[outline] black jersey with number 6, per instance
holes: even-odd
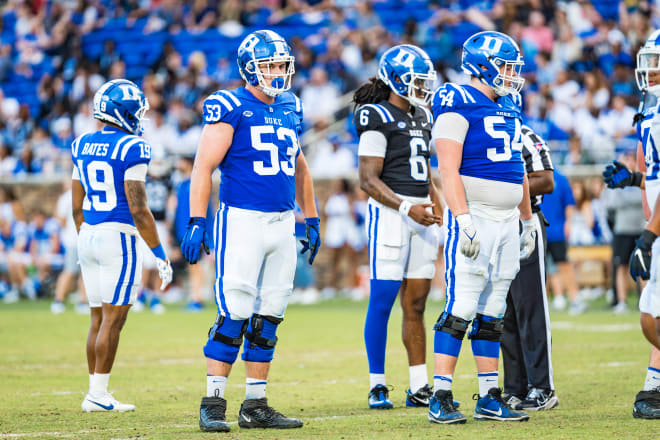
[[[382,172],[380,176],[381,180],[397,194],[416,197],[426,197],[429,193],[429,174],[428,163],[432,124],[432,116],[429,110],[422,107],[413,107],[413,113],[408,113],[384,100],[376,104],[364,104],[357,109],[354,115],[355,124],[358,136],[367,131],[377,131],[383,134],[387,140],[387,145]]]

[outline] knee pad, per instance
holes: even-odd
[[[500,342],[503,330],[503,319],[486,316],[478,313],[472,323],[472,328],[467,338],[474,340],[484,340],[496,342]]]
[[[244,361],[257,362],[270,362],[274,354],[274,349],[278,339],[275,334],[277,327],[283,320],[283,318],[254,314],[250,320],[250,328],[245,335],[245,343],[242,358]]]
[[[209,330],[207,343],[204,347],[204,355],[208,358],[227,363],[233,364],[236,359],[239,349],[243,341],[243,336],[246,330],[248,324],[248,320],[232,320],[231,318],[218,314],[217,318],[213,326]]]
[[[469,321],[463,319],[456,316],[452,315],[447,312],[443,312],[438,319],[433,328],[436,331],[447,333],[457,339],[462,341],[465,335]]]

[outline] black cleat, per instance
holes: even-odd
[[[633,418],[654,419],[660,419],[660,387],[650,391],[641,391],[637,394],[633,408]]]
[[[509,404],[514,410],[535,411],[548,410],[554,408],[559,404],[559,400],[553,390],[545,390],[538,388],[531,388],[528,393],[525,399],[513,406]]]
[[[201,403],[200,408],[199,425],[202,431],[209,432],[230,432],[230,427],[226,420],[225,414],[226,412],[226,400],[218,397],[203,397]]]
[[[412,393],[410,389],[407,390],[406,397],[406,407],[428,407],[430,399],[433,395],[433,391],[429,385],[427,384],[414,393]]]
[[[271,407],[267,403],[267,398],[259,399],[248,399],[243,402],[239,411],[238,424],[241,428],[267,428],[284,429],[299,428],[303,426],[303,422],[298,419],[290,418],[286,417]]]

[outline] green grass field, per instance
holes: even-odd
[[[391,318],[387,370],[395,410],[374,412],[365,407],[369,381],[361,331],[367,304],[339,300],[311,306],[291,306],[278,333],[280,338],[267,391],[270,403],[283,413],[304,419],[304,428],[290,431],[241,430],[235,423],[244,392],[244,370],[239,360],[227,388],[228,419],[233,422],[231,434],[207,434],[200,432],[197,424],[199,401],[205,390],[205,361],[201,353],[207,330],[214,318],[213,308],[201,314],[185,314],[171,306],[165,315],[131,313],[124,329],[109,388],[119,400],[136,404],[137,410],[131,413],[81,413],[80,406],[88,385],[84,347],[89,319],[69,311],[63,315],[50,315],[47,302],[0,305],[0,438],[39,439],[137,439],[275,438],[334,439],[362,438],[539,439],[657,439],[660,422],[632,419],[632,403],[644,380],[649,349],[640,332],[636,312],[617,317],[604,310],[575,317],[560,313],[552,315],[553,325],[555,382],[561,405],[552,411],[533,414],[528,423],[475,422],[470,416],[466,425],[448,426],[429,425],[425,409],[405,409],[404,396],[408,381],[407,360],[400,336],[401,311],[397,306]],[[470,398],[477,388],[474,364],[466,342],[454,378],[454,394],[466,415],[471,415],[475,402]],[[430,330],[441,309],[440,303],[429,303],[427,325]]]

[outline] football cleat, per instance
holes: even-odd
[[[509,404],[510,407],[517,410],[525,410],[538,411],[551,409],[557,406],[559,402],[559,400],[553,390],[545,390],[538,388],[531,388],[524,400],[514,405]]]
[[[433,394],[432,388],[427,384],[414,393],[411,392],[409,388],[407,391],[406,398],[406,407],[429,407],[429,402]],[[460,402],[453,400],[453,405],[457,410],[460,406]]]
[[[473,399],[477,401],[474,413],[475,420],[517,421],[526,421],[530,418],[526,412],[512,410],[502,399],[502,390],[499,388],[491,388],[485,396],[480,398],[478,394],[473,395]]]
[[[637,394],[633,408],[633,418],[654,419],[660,419],[660,387],[653,390],[647,391],[641,391]]]
[[[515,409],[516,409],[516,405],[517,405],[522,402],[525,397],[521,398],[517,395],[509,393],[502,393],[502,398],[505,404],[507,404],[510,408]]]
[[[207,432],[230,432],[230,427],[226,420],[226,400],[219,397],[203,397],[200,406],[199,425],[201,430]]]
[[[439,390],[430,398],[428,417],[429,423],[446,424],[462,424],[466,423],[466,418],[457,408],[454,404],[453,396],[451,390]]]
[[[97,398],[88,393],[83,401],[81,405],[83,412],[107,412],[114,411],[116,412],[135,411],[135,405],[118,402],[110,393],[106,393],[103,397]]]
[[[299,428],[303,426],[303,422],[298,419],[290,418],[286,417],[271,407],[267,403],[267,398],[261,398],[259,399],[246,399],[242,404],[239,412],[238,423],[241,428],[269,428],[284,429]]]
[[[389,397],[389,391],[387,387],[381,384],[375,386],[370,390],[368,398],[369,407],[372,409],[392,409],[393,405]]]

